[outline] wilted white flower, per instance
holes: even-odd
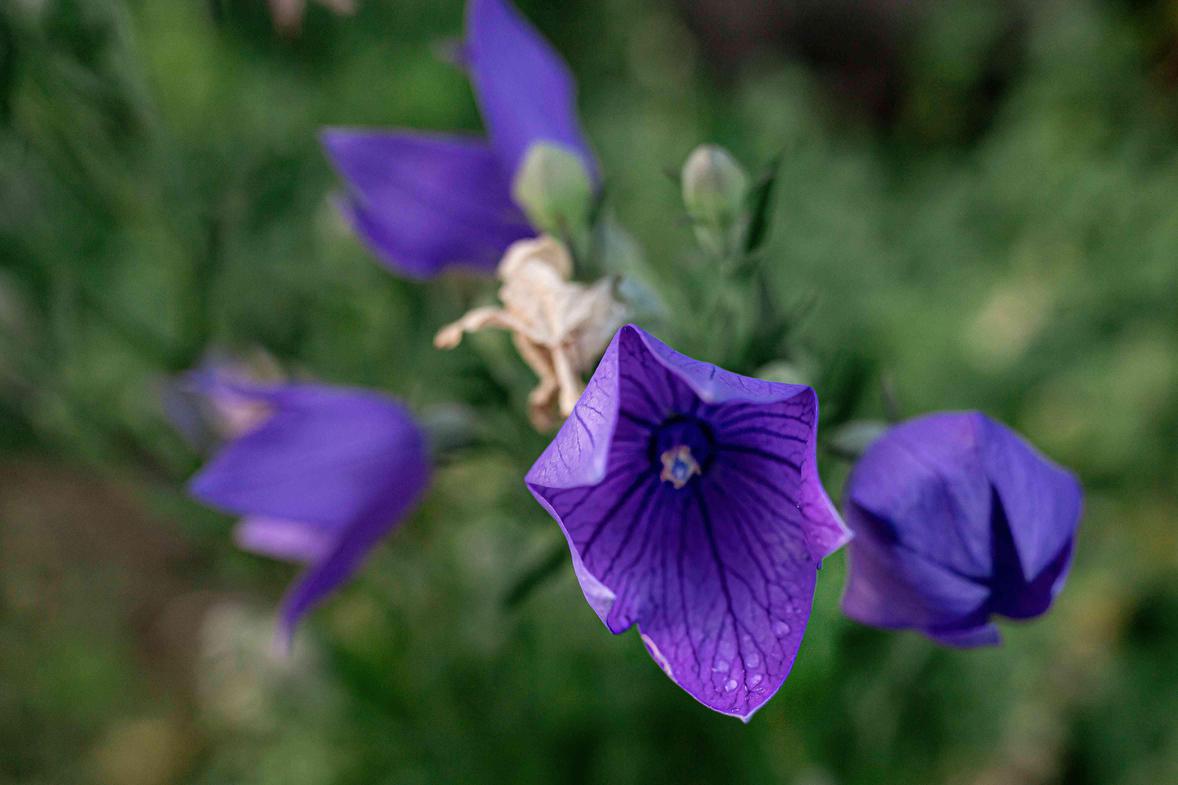
[[[537,238],[518,241],[509,247],[497,270],[502,284],[498,294],[502,307],[478,307],[437,333],[435,346],[446,349],[458,346],[464,333],[491,328],[510,330],[517,350],[541,380],[529,396],[529,415],[536,428],[546,431],[557,424],[552,413],[554,402],[563,418],[569,415],[584,388],[582,374],[589,370],[625,319],[626,309],[615,293],[616,280],[608,277],[589,286],[571,281],[572,259],[567,248],[552,236],[544,235]]]

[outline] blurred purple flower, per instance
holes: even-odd
[[[999,643],[1000,635],[991,618],[995,615],[1024,620],[1044,613],[1062,587],[1069,568],[1082,505],[1082,491],[1075,477],[1044,458],[1012,430],[976,412],[931,414],[892,428],[866,451],[855,467],[847,485],[845,512],[855,538],[849,550],[849,578],[843,602],[844,613],[863,623],[890,629],[916,629],[942,644],[964,647]]]
[[[301,615],[350,578],[370,550],[414,507],[430,481],[425,436],[404,407],[385,396],[368,391],[305,383],[253,384],[229,378],[223,373],[207,370],[192,374],[193,384],[221,410],[248,415],[239,431],[190,482],[191,495],[211,506],[243,517],[234,532],[238,546],[256,553],[308,565],[304,573],[287,594],[280,613],[280,634],[287,644]]]
[[[469,0],[467,11],[467,33],[458,58],[468,71],[488,132],[488,140],[449,135],[394,131],[326,129],[321,136],[327,154],[349,187],[340,201],[341,211],[369,248],[394,271],[413,278],[430,278],[451,264],[467,265],[490,272],[511,242],[535,234],[512,195],[512,180],[528,149],[539,141],[561,146],[576,154],[591,172],[595,171],[592,155],[576,120],[574,81],[558,54],[510,4],[502,0]]]
[[[636,623],[652,657],[676,683],[709,708],[747,720],[780,687],[791,669],[808,620],[820,560],[841,546],[849,537],[821,484],[815,463],[818,398],[810,387],[750,379],[683,356],[636,327],[626,325],[615,336],[571,416],[527,475],[527,486],[560,525],[570,545],[573,566],[588,602],[611,631],[621,633]]]

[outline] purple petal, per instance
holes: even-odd
[[[310,567],[297,581],[284,598],[280,612],[279,640],[289,644],[298,621],[307,611],[341,585],[351,578],[371,550],[408,512],[418,499],[428,483],[428,469],[423,460],[405,468],[395,481],[395,489],[379,508],[357,518],[339,532],[332,549]]]
[[[526,477],[530,490],[563,528],[585,596],[611,632],[620,633],[636,623],[653,658],[675,682],[708,707],[746,719],[776,692],[790,671],[810,612],[818,558],[847,536],[814,472],[817,401],[809,387],[759,382],[684,357],[635,327],[627,325],[616,335],[573,413]],[[666,456],[685,444],[700,462],[698,474],[677,486],[664,477]]]
[[[981,463],[975,423],[967,417],[937,415],[915,419],[891,429],[860,458],[848,483],[848,500],[890,525],[891,533],[903,547],[959,574],[983,581],[991,574],[990,530],[991,488]]]
[[[261,555],[292,562],[311,563],[323,557],[330,548],[337,533],[334,527],[260,516],[243,518],[234,529],[234,542],[244,550]]]
[[[467,44],[463,53],[493,147],[510,176],[516,171],[529,147],[536,142],[557,143],[579,154],[591,175],[596,172],[593,157],[579,127],[575,106],[575,85],[572,77],[559,55],[511,5],[503,0],[470,0],[467,16]]]
[[[847,522],[856,535],[848,551],[850,577],[842,602],[843,610],[850,617],[862,623],[888,629],[918,628],[927,630],[961,628],[988,602],[991,590],[983,583],[969,579],[928,559],[917,552],[897,546],[891,534],[889,525],[851,501],[845,510]]]
[[[274,413],[259,427],[226,445],[193,480],[190,488],[196,497],[213,506],[234,513],[302,521],[322,525],[347,524],[372,508],[375,490],[390,490],[394,478],[389,475],[403,469],[407,459],[420,460],[422,453],[421,434],[401,405],[375,393],[307,384],[298,384],[254,391],[256,398],[271,404]]]
[[[371,250],[393,271],[415,278],[430,278],[449,265],[464,265],[491,271],[510,242],[535,234],[512,200],[510,178],[489,146],[483,142],[456,137],[419,135],[410,133],[331,129],[322,134],[322,144],[336,169],[347,182],[348,190],[339,203],[341,211]]]
[[[994,646],[1001,643],[1001,636],[996,626],[989,623],[984,623],[976,626],[967,626],[959,629],[934,630],[929,633],[932,638],[945,645],[958,648],[971,648],[983,646]]]
[[[306,384],[265,387],[238,387],[240,394],[249,394],[270,407],[273,413],[262,424],[226,445],[190,483],[191,494],[210,505],[248,518],[238,536],[256,550],[314,560],[288,596],[283,609],[284,632],[288,633],[303,612],[350,576],[369,549],[403,517],[420,496],[428,483],[428,466],[423,435],[406,410],[391,399],[366,391]],[[326,540],[317,546],[292,547],[289,541],[280,543],[276,527],[281,521],[300,522],[308,539],[320,533]],[[289,539],[295,536],[289,528],[281,535]]]
[[[1051,585],[1057,590],[1067,569],[1067,564],[1057,564],[1062,553],[1070,554],[1071,546],[1082,511],[1082,489],[1075,477],[1044,457],[1012,430],[981,415],[976,415],[980,435],[981,459],[988,477],[1001,502],[1013,537],[1024,576],[1039,576],[1046,571],[1056,573]]]
[[[1028,619],[1036,617],[1046,612],[1061,589],[1071,565],[1075,542],[1073,538],[1068,541],[1052,561],[1047,564],[1038,575],[1028,579],[1020,567],[1009,569],[1009,564],[1019,562],[1017,553],[1013,553],[1013,542],[1011,546],[1012,558],[995,564],[995,575],[992,582],[993,592],[989,606],[993,612],[1014,619]]]

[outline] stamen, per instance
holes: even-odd
[[[662,481],[671,482],[675,489],[680,489],[685,486],[692,476],[700,474],[701,470],[699,463],[694,459],[690,447],[683,444],[662,453],[661,460],[663,467],[660,477]]]

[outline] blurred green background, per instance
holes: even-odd
[[[529,375],[497,335],[445,356],[429,347],[433,330],[458,314],[480,284],[456,277],[427,286],[395,280],[352,239],[328,204],[335,181],[317,146],[316,129],[328,124],[479,130],[479,116],[463,75],[436,56],[462,27],[460,0],[364,0],[351,18],[311,5],[300,34],[276,32],[263,0],[4,0],[0,7],[0,783],[141,785],[247,783],[716,783],[1021,785],[1035,783],[1150,785],[1178,782],[1178,9],[1174,0],[975,2],[684,0],[521,1],[520,5],[566,56],[580,81],[582,116],[606,171],[612,208],[664,273],[694,262],[673,172],[699,141],[721,142],[752,168],[783,154],[768,258],[779,296],[809,304],[792,341],[839,418],[879,416],[890,397],[906,417],[931,409],[981,408],[1011,424],[1084,479],[1087,503],[1074,573],[1051,614],[1030,625],[1007,625],[1003,648],[963,652],[940,649],[916,635],[874,632],[839,616],[844,556],[827,560],[804,645],[790,680],[748,726],[704,710],[657,672],[633,632],[615,640],[597,623],[566,568],[512,607],[503,596],[556,542],[557,530],[527,495],[519,478],[544,441],[505,418],[503,440],[516,448],[445,465],[423,510],[375,554],[358,580],[314,614],[289,661],[269,655],[273,608],[295,568],[235,551],[228,520],[186,499],[181,486],[200,459],[171,429],[158,404],[160,380],[195,363],[207,346],[265,347],[285,364],[333,382],[378,386],[419,408],[461,399],[519,406]],[[844,471],[828,458],[832,494]]]

